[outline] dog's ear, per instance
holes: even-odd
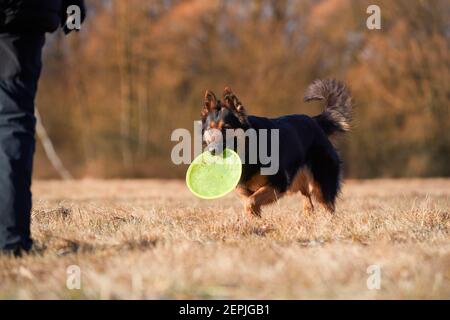
[[[211,110],[217,107],[217,99],[215,95],[212,91],[207,90],[205,93],[204,100],[204,107],[209,110]]]
[[[223,100],[225,104],[226,107],[235,111],[238,115],[241,121],[245,121],[246,113],[246,111],[243,105],[236,95],[233,93],[230,87],[226,87],[224,90],[223,95]]]
[[[205,93],[204,98],[204,103],[203,108],[201,112],[201,117],[202,121],[204,121],[210,111],[217,107],[217,99],[215,95],[212,91],[207,90]]]
[[[223,92],[223,99],[225,106],[226,107],[230,109],[237,110],[237,106],[236,103],[238,100],[236,96],[233,93],[230,87],[225,87],[224,91]]]

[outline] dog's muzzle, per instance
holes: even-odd
[[[221,131],[217,129],[207,129],[209,130],[205,130],[203,137],[204,140],[207,145],[207,150],[214,154],[219,154],[222,152],[223,146],[223,139]]]

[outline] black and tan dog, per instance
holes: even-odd
[[[352,105],[351,96],[345,85],[335,80],[316,80],[307,90],[304,101],[325,100],[325,110],[319,115],[312,117],[305,115],[289,115],[272,119],[247,115],[245,108],[229,87],[224,90],[223,99],[219,100],[210,90],[206,92],[203,110],[201,114],[202,122],[202,128],[205,139],[204,144],[208,145],[213,142],[207,132],[216,129],[220,130],[224,144],[226,139],[225,130],[230,129],[255,129],[257,133],[261,129],[279,129],[279,170],[274,175],[261,175],[260,169],[264,166],[258,157],[257,163],[252,164],[248,162],[248,151],[244,162],[241,180],[237,188],[238,193],[244,197],[246,211],[252,215],[261,216],[261,206],[269,204],[286,194],[300,192],[304,197],[304,209],[310,211],[314,209],[312,196],[330,212],[335,212],[335,201],[341,187],[341,160],[335,148],[329,139],[333,135],[348,131],[351,118]],[[264,139],[258,133],[258,139]],[[250,150],[246,144],[245,151]]]

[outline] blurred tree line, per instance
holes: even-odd
[[[182,127],[192,130],[194,120],[198,120],[204,91],[210,88],[220,94],[226,85],[232,86],[251,114],[271,116],[293,113],[318,114],[321,104],[304,104],[302,100],[305,87],[315,79],[331,77],[343,80],[351,87],[355,103],[353,131],[339,143],[347,177],[450,176],[450,54],[450,7],[447,0],[400,0],[396,1],[326,0],[147,0],[93,0],[88,2],[89,17],[81,32],[66,38],[60,33],[48,37],[43,73],[37,104],[45,126],[66,166],[77,177],[183,177],[185,168],[172,165],[170,135],[173,129]],[[382,30],[368,30],[366,26],[366,9],[372,3],[381,7]],[[57,177],[39,146],[35,165],[37,178]]]

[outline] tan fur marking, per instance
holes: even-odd
[[[237,193],[242,197],[240,198],[247,199],[249,197],[254,193],[248,189],[244,186],[238,185],[236,188]]]
[[[288,192],[290,193],[294,193],[300,191],[303,195],[307,196],[311,194],[313,185],[313,179],[312,174],[309,168],[303,167],[298,171],[293,180],[289,188]]]
[[[253,176],[249,181],[245,183],[246,188],[251,191],[255,192],[256,191],[267,184],[267,176],[263,176],[263,175],[258,174],[254,176]]]
[[[314,182],[313,177],[311,171],[306,167],[302,167],[297,173],[294,178],[288,191],[290,193],[295,193],[300,191],[304,197],[303,202],[303,208],[304,212],[314,212],[314,206],[311,197],[313,190]]]

